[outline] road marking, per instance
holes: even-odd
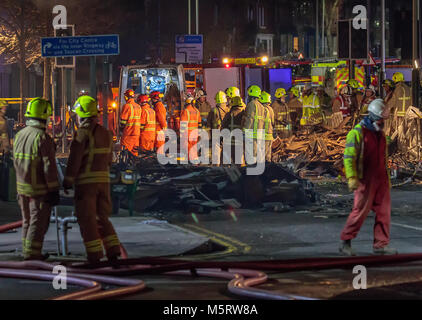
[[[391,225],[399,226],[405,228],[416,230],[418,231],[422,231],[422,228],[418,227],[416,227],[404,224],[396,223],[391,223]]]
[[[192,258],[196,259],[199,257],[202,259],[211,259],[237,252],[241,251],[245,253],[250,251],[251,247],[241,242],[221,234],[214,232],[210,230],[193,225],[189,224],[183,224],[182,226],[192,231],[200,234],[207,237],[211,240],[226,248],[226,250],[208,254],[202,254],[192,255]],[[188,255],[184,257],[189,257]]]
[[[235,244],[243,248],[243,252],[245,253],[250,252],[251,248],[250,246],[237,240],[222,234],[217,233],[207,229],[194,225],[188,224],[188,226],[199,230],[203,232],[208,233],[215,236],[216,237],[221,238],[227,241],[228,242]]]

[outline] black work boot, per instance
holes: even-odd
[[[343,254],[343,255],[350,256],[354,256],[356,255],[354,251],[352,249],[351,244],[351,240],[343,240],[339,248],[339,252]]]

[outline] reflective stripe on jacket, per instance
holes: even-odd
[[[122,113],[120,117],[120,124],[124,127],[122,137],[129,136],[140,136],[140,131],[141,107],[135,103],[133,99],[129,99],[122,109]]]
[[[196,129],[198,129],[198,127],[201,122],[201,118],[200,113],[198,109],[189,104],[182,112],[180,119],[181,124],[180,127],[180,133],[182,134],[187,130],[188,136],[187,134],[188,139],[190,137],[190,133]],[[192,136],[190,140],[196,137],[193,137],[198,135],[197,134],[193,136]]]
[[[38,121],[32,119],[27,121],[27,127],[18,132],[15,138],[13,149],[14,166],[16,171],[17,187],[17,193],[23,195],[31,197],[44,195],[50,192],[57,191],[59,187],[58,175],[55,156],[55,145],[52,139],[45,131],[45,125]]]
[[[274,124],[274,112],[270,105],[266,103],[265,108],[265,140],[267,141],[271,141],[273,140]]]
[[[319,123],[323,120],[322,119],[319,99],[317,95],[312,93],[308,96],[304,97],[302,97],[303,109],[303,113],[300,122],[301,125],[305,125]],[[311,122],[311,118],[313,119]]]
[[[78,185],[96,183],[109,183],[110,180],[109,175],[112,158],[112,148],[113,144],[112,133],[97,123],[96,118],[88,118],[83,121],[78,131],[76,132],[70,148],[70,152],[67,167],[65,179],[65,183]]]
[[[263,105],[256,99],[252,99],[247,105],[245,111],[245,119],[243,127],[245,131],[245,137],[252,139],[264,139],[266,136],[258,136],[258,130],[260,129],[265,130],[265,109]]]

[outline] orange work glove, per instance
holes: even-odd
[[[353,191],[357,190],[360,184],[359,179],[356,178],[356,177],[352,177],[348,179],[348,186],[350,191]]]

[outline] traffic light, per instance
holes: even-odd
[[[55,66],[58,67],[66,67],[71,68],[75,67],[75,57],[56,57],[55,60]],[[54,36],[57,37],[67,37],[74,36],[75,31],[74,30],[74,25],[68,25],[67,24],[66,29],[54,29]]]

